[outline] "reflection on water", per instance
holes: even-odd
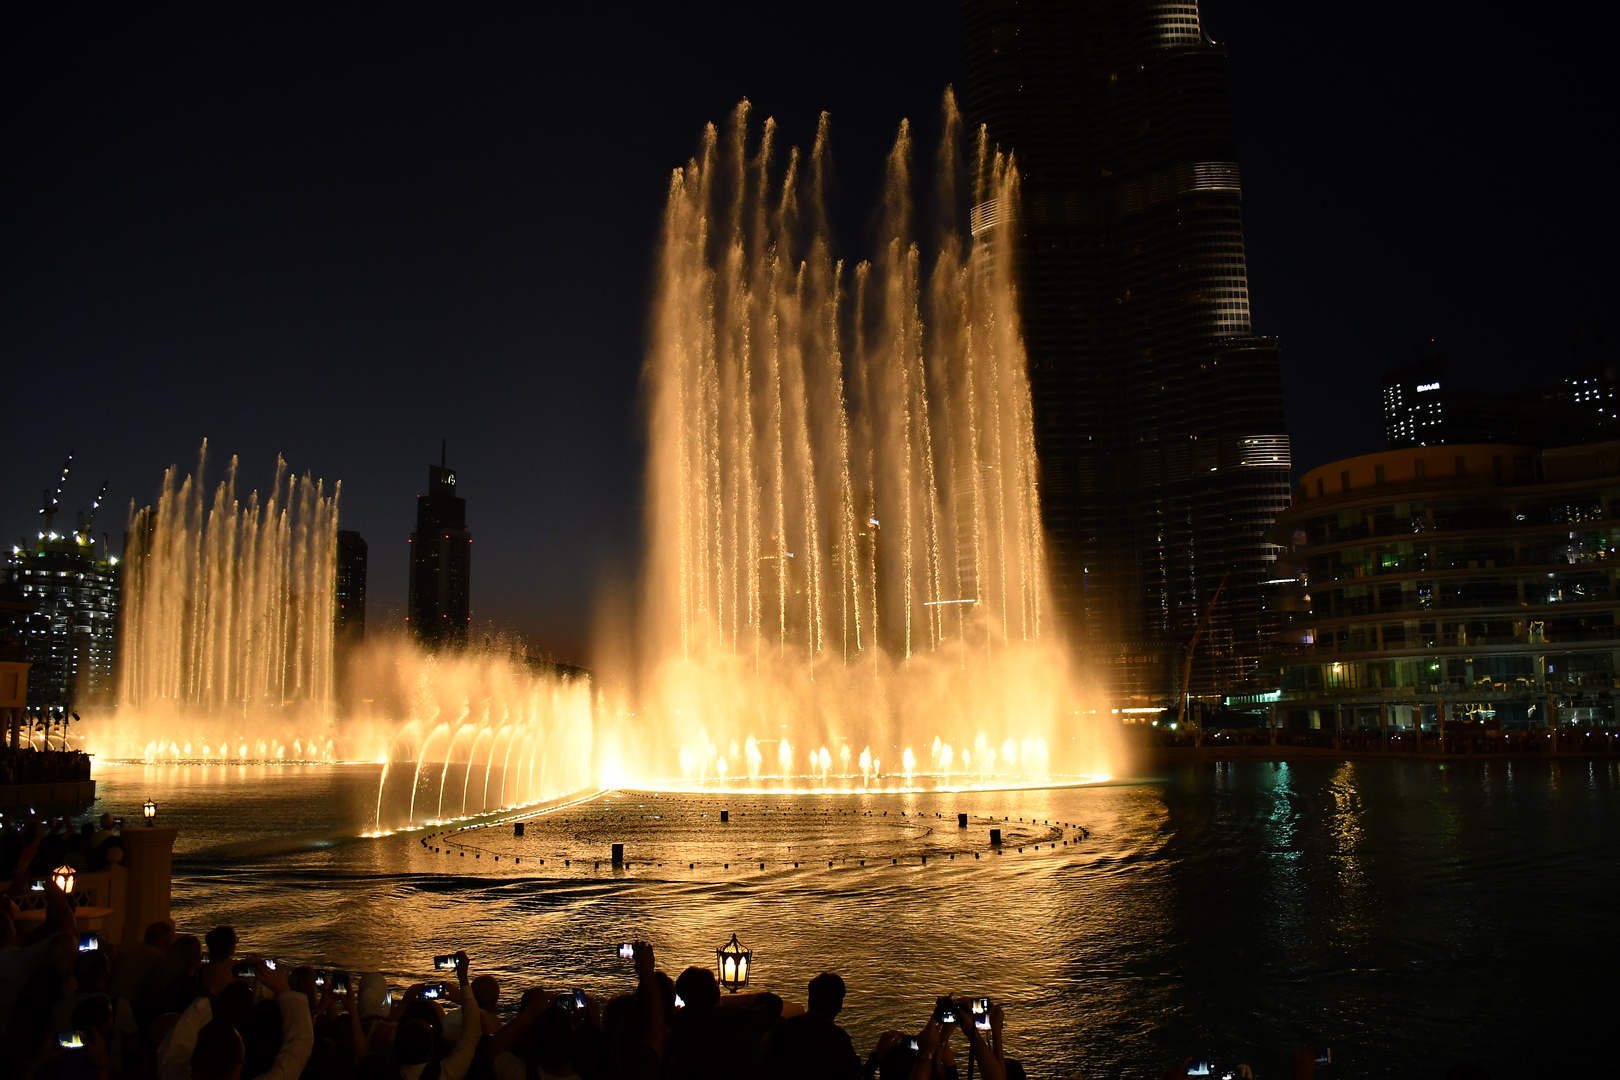
[[[1457,764],[1386,762],[1189,765],[1153,782],[1075,789],[830,796],[620,792],[532,819],[521,842],[507,828],[355,839],[377,789],[377,767],[101,767],[97,774],[105,806],[129,817],[148,794],[182,831],[175,889],[177,919],[194,931],[224,919],[244,928],[245,945],[282,956],[380,968],[402,981],[424,975],[431,955],[462,946],[512,988],[536,981],[606,990],[628,988],[632,973],[611,957],[616,941],[649,936],[667,969],[713,961],[713,949],[734,932],[755,951],[757,985],[802,998],[804,983],[823,967],[839,971],[851,985],[844,1019],[862,1045],[889,1026],[920,1023],[938,992],[985,993],[1006,1005],[1012,1050],[1036,1061],[1035,1075],[1150,1076],[1177,1053],[1233,1054],[1279,1076],[1295,1043],[1331,1044],[1343,1075],[1420,1075],[1473,1055],[1502,1075],[1596,1060],[1607,1024],[1608,978],[1620,953],[1607,926],[1619,877],[1610,840],[1620,819],[1620,766],[1588,762]],[[626,843],[629,869],[611,867],[609,844]],[[989,853],[990,818],[1004,831],[1003,855]]]

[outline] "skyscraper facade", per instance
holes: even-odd
[[[368,546],[359,532],[340,529],[336,534],[335,587],[336,596],[335,613],[335,633],[339,643],[354,644],[364,639],[365,629]]]
[[[1242,191],[1232,134],[1224,49],[1204,34],[1196,2],[965,0],[968,72],[965,101],[968,118],[1016,158],[1023,186],[1014,232],[1042,487],[1057,606],[1082,657],[1119,700],[1145,708],[1166,703],[1182,690],[1181,667],[1198,623],[1208,614],[1189,689],[1199,694],[1232,693],[1252,677],[1278,623],[1262,599],[1278,549],[1264,541],[1265,530],[1290,501],[1290,447],[1284,424],[1277,342],[1252,336],[1241,209]],[[1001,208],[980,206],[974,226],[994,220]]]
[[[1570,367],[1559,381],[1541,386],[1494,393],[1479,389],[1458,390],[1449,374],[1447,357],[1434,354],[1404,363],[1385,374],[1383,397],[1386,449],[1473,443],[1511,442],[1543,449],[1609,441],[1620,435],[1620,423],[1616,416],[1615,370],[1599,364]]]
[[[1403,365],[1385,374],[1383,390],[1383,410],[1386,447],[1392,449],[1440,444],[1445,442],[1446,398],[1449,383],[1445,358],[1423,358]]]
[[[35,605],[22,624],[24,658],[30,662],[27,697],[28,705],[79,708],[111,705],[116,688],[115,668],[119,622],[121,564],[83,528],[65,535],[46,530],[32,546],[14,545],[4,568],[4,575],[24,601]]]
[[[407,617],[409,627],[418,641],[430,648],[465,646],[470,622],[470,561],[471,537],[466,528],[466,501],[456,493],[457,475],[442,462],[440,466],[429,466],[429,494],[418,496],[417,526],[412,532]]]

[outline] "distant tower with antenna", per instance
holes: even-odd
[[[441,464],[428,467],[428,494],[417,496],[417,524],[410,537],[410,563],[407,623],[414,637],[429,649],[460,648],[466,644],[470,622],[470,566],[471,536],[466,527],[466,501],[458,493],[456,472],[447,465],[447,444],[441,443]]]

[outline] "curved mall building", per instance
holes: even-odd
[[[1285,550],[1278,563],[1279,598],[1290,625],[1269,665],[1281,671],[1279,710],[1292,725],[1352,728],[1434,726],[1439,718],[1507,728],[1613,723],[1612,689],[1620,661],[1615,552],[1620,536],[1610,505],[1620,511],[1620,442],[1541,451],[1513,445],[1444,445],[1392,450],[1332,463],[1305,473],[1293,506],[1279,516],[1268,537]]]

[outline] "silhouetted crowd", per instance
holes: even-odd
[[[842,978],[825,972],[810,981],[803,1006],[768,992],[724,994],[713,970],[691,966],[674,978],[659,970],[652,946],[638,941],[624,950],[634,969],[635,990],[603,998],[573,987],[530,987],[503,1010],[503,987],[492,974],[476,973],[466,953],[431,958],[437,981],[415,984],[396,994],[383,975],[280,964],[242,948],[233,927],[217,926],[200,939],[161,921],[148,927],[142,941],[115,948],[79,925],[72,898],[36,869],[70,848],[86,862],[111,849],[103,840],[34,822],[0,831],[0,865],[14,869],[0,917],[0,1076],[44,1080],[678,1080],[1016,1080],[1026,1075],[1021,1064],[1003,1052],[1003,1009],[987,999],[938,998],[932,1014],[914,1031],[888,1030],[863,1058],[837,1021],[846,993]],[[1188,1059],[1167,1067],[1163,1076],[1250,1077],[1250,1069]],[[1300,1080],[1314,1077],[1316,1057],[1302,1047],[1291,1074]]]
[[[19,747],[0,746],[0,784],[34,784],[81,782],[90,780],[91,758],[80,751],[48,750]]]
[[[863,1059],[837,1021],[846,990],[839,976],[824,973],[810,982],[803,1007],[771,993],[723,993],[713,970],[692,967],[673,978],[658,969],[652,946],[639,942],[628,949],[636,990],[604,998],[571,988],[529,988],[503,1022],[501,984],[489,974],[477,974],[465,952],[433,959],[439,982],[419,983],[396,994],[382,974],[290,967],[242,949],[234,929],[220,925],[199,938],[161,922],[148,926],[142,941],[116,949],[79,925],[72,900],[48,874],[54,860],[76,856],[86,869],[111,849],[97,834],[34,823],[4,831],[0,854],[13,870],[0,925],[0,1073],[28,1080],[253,1080],[561,1080],[646,1080],[875,1077],[886,1080],[974,1075],[990,1080],[1024,1076],[1020,1063],[1003,1055],[1003,1011],[987,1001],[939,999],[933,1016],[914,1033],[887,1032]]]
[[[78,871],[100,871],[123,859],[123,844],[120,821],[110,814],[103,814],[97,823],[87,821],[75,830],[72,822],[65,817],[28,823],[29,829],[38,829],[27,834],[32,845],[32,855],[26,867],[18,869],[38,880],[64,864]],[[13,827],[0,836],[0,866],[13,867],[24,846],[24,834]]]

